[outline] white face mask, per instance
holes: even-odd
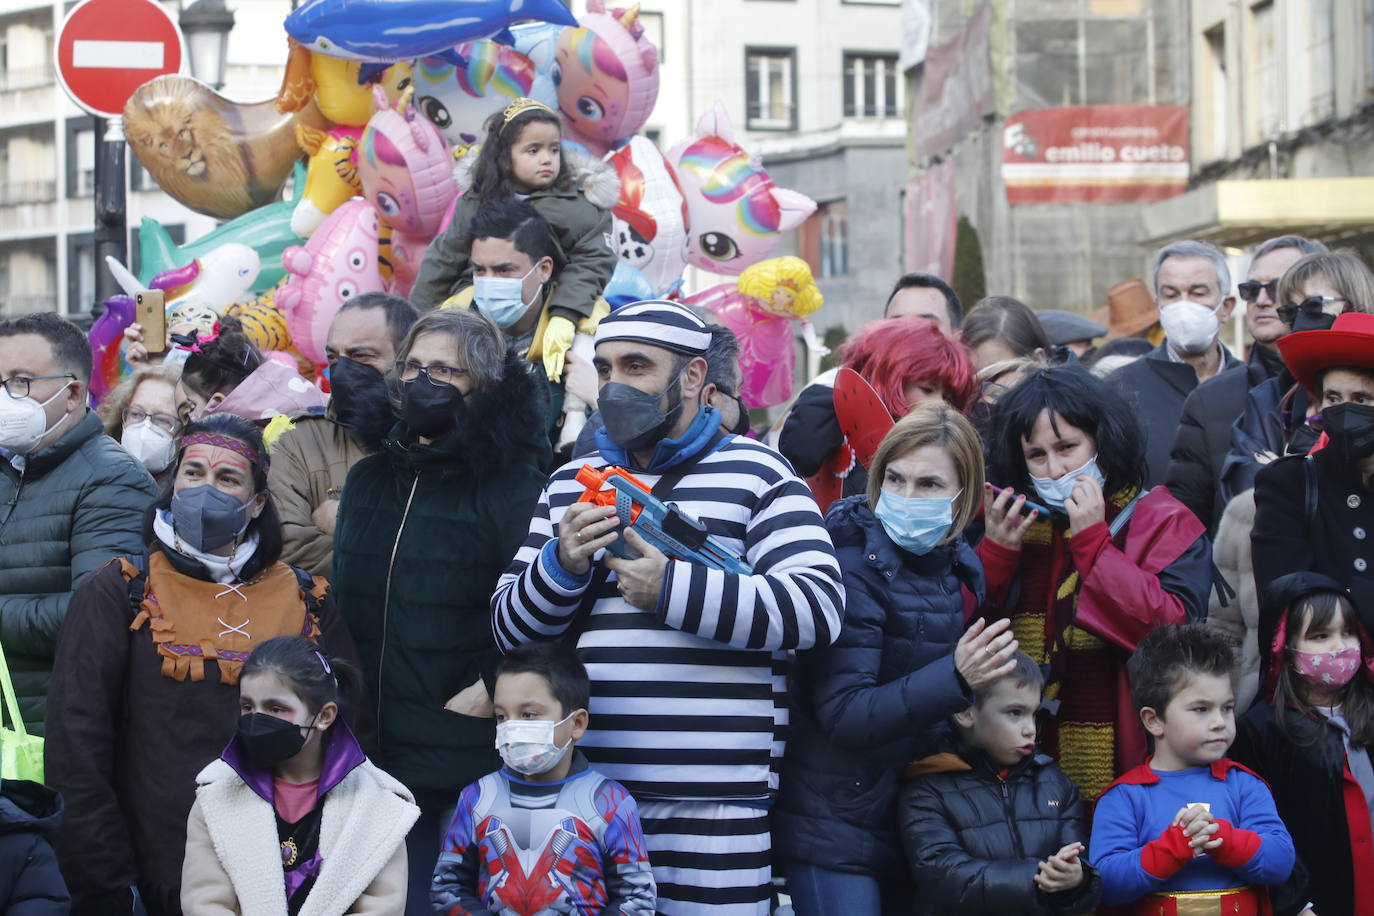
[[[496,732],[496,747],[504,763],[512,770],[526,776],[540,775],[554,768],[566,755],[572,744],[571,738],[561,747],[554,743],[555,729],[570,720],[575,713],[558,722],[543,720],[508,720],[497,725]]]
[[[129,453],[143,464],[148,471],[155,474],[167,468],[175,454],[175,439],[171,434],[153,424],[149,418],[124,428],[121,438],[121,444]]]
[[[40,403],[31,397],[14,398],[0,388],[0,447],[17,454],[28,454],[48,432],[58,424],[47,426],[44,408],[57,398],[65,395],[68,385],[64,385],[48,399]]]
[[[1088,477],[1095,480],[1101,486],[1105,481],[1097,465],[1096,454],[1085,463],[1085,464],[1056,478],[1030,476],[1037,493],[1051,509],[1062,510],[1066,500],[1073,492],[1075,481],[1080,477]]]
[[[474,302],[478,310],[495,324],[504,329],[518,322],[530,307],[523,297],[523,283],[537,267],[537,263],[521,278],[501,277],[474,277]]]
[[[1204,353],[1212,346],[1220,327],[1217,315],[1221,304],[1212,309],[1190,300],[1182,300],[1163,307],[1160,311],[1160,322],[1170,346],[1180,353],[1190,355]]]

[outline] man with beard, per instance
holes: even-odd
[[[657,911],[668,916],[709,912],[717,916],[766,916],[771,887],[771,853],[767,808],[776,791],[788,714],[787,674],[793,652],[828,646],[838,633],[845,595],[831,541],[810,492],[780,455],[756,441],[723,433],[719,410],[705,402],[711,334],[703,321],[680,304],[654,300],[623,306],[597,325],[594,361],[600,380],[598,454],[585,460],[591,468],[625,467],[664,501],[671,501],[752,568],[748,574],[664,555],[632,529],[624,532],[625,557],[611,553],[623,530],[614,508],[580,501],[585,487],[575,479],[584,459],[567,462],[550,477],[529,520],[528,534],[492,598],[493,630],[502,649],[550,637],[574,641],[591,677],[591,727],[579,745],[594,767],[624,785],[637,800],[658,891]]]
[[[345,479],[351,467],[364,457],[377,451],[397,420],[387,395],[385,376],[393,367],[397,349],[419,314],[406,300],[382,293],[366,293],[345,301],[330,327],[326,345],[332,399],[327,409],[322,413],[304,413],[291,417],[294,425],[273,444],[269,479],[283,523],[284,561],[325,577],[331,573],[335,520]]]

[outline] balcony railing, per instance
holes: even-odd
[[[55,84],[55,77],[53,68],[51,64],[40,67],[20,68],[5,70],[0,70],[0,91],[15,91],[43,87]]]
[[[36,181],[0,183],[0,206],[12,206],[27,204],[51,202],[56,200],[56,182],[52,180],[34,180]]]

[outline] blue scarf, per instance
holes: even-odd
[[[661,473],[697,455],[709,444],[720,424],[720,412],[710,405],[704,405],[684,433],[678,439],[662,439],[656,444],[648,467],[640,468],[634,465],[632,456],[621,446],[613,442],[607,434],[604,425],[596,430],[595,439],[601,455],[612,465],[653,473]]]

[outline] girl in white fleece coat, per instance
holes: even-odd
[[[189,818],[181,900],[185,916],[342,916],[346,914],[400,914],[405,908],[407,871],[404,838],[420,812],[408,789],[369,762],[339,712],[340,678],[349,682],[357,673],[329,661],[306,638],[281,636],[258,645],[246,661],[240,681],[242,715],[237,732],[221,756],[199,773],[196,801]]]

